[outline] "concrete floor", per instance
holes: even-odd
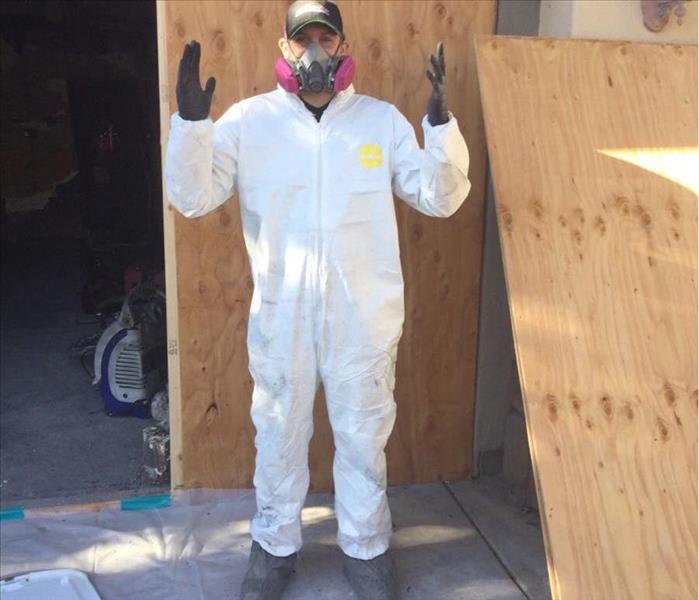
[[[0,548],[0,575],[5,576],[39,569],[74,568],[86,571],[104,600],[133,598],[197,600],[235,598],[246,568],[249,546],[248,521],[255,509],[254,494],[249,491],[229,492],[193,491],[185,498],[176,494],[171,507],[159,510],[128,512],[113,510],[68,515],[32,516],[24,520],[4,522]],[[548,596],[545,558],[538,518],[521,514],[494,492],[501,484],[496,480],[477,480],[454,483],[389,487],[389,498],[394,524],[393,548],[401,599],[478,600],[545,600]],[[305,543],[284,600],[348,600],[354,597],[342,574],[342,554],[335,542],[336,527],[331,494],[310,494],[303,514]]]
[[[112,418],[105,415],[99,392],[76,358],[69,356],[69,347],[79,338],[102,329],[97,325],[77,324],[77,320],[90,319],[81,310],[79,293],[85,280],[77,243],[66,238],[42,243],[5,246],[2,253],[2,304],[0,346],[0,501],[3,507],[21,500],[114,490],[137,490],[145,486],[142,476],[142,427],[155,422],[131,418]]]

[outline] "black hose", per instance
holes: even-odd
[[[92,371],[86,366],[85,361],[85,357],[90,357],[94,360],[95,348],[86,348],[82,353],[80,357],[80,363],[85,372],[87,373],[91,380],[93,380],[95,375],[94,371]]]

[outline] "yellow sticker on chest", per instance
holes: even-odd
[[[358,156],[360,164],[367,169],[371,169],[379,167],[382,164],[384,159],[382,150],[380,146],[373,144],[367,144],[360,147]]]

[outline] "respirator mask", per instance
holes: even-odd
[[[314,42],[310,44],[301,57],[292,62],[280,57],[275,64],[275,71],[278,81],[282,88],[289,92],[296,93],[303,91],[317,93],[325,91],[332,92],[338,92],[347,88],[353,80],[355,69],[355,63],[350,55],[328,55],[320,45]]]

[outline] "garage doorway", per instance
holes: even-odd
[[[1,500],[3,507],[25,501],[57,504],[87,497],[95,499],[142,494],[147,489],[169,489],[169,469],[163,466],[167,458],[167,377],[165,339],[164,269],[156,21],[155,2],[58,1],[54,2],[4,2],[0,7],[2,102],[2,191],[2,367],[0,388]],[[160,457],[144,452],[144,438],[158,441]],[[151,415],[151,401],[157,396],[157,409]]]

